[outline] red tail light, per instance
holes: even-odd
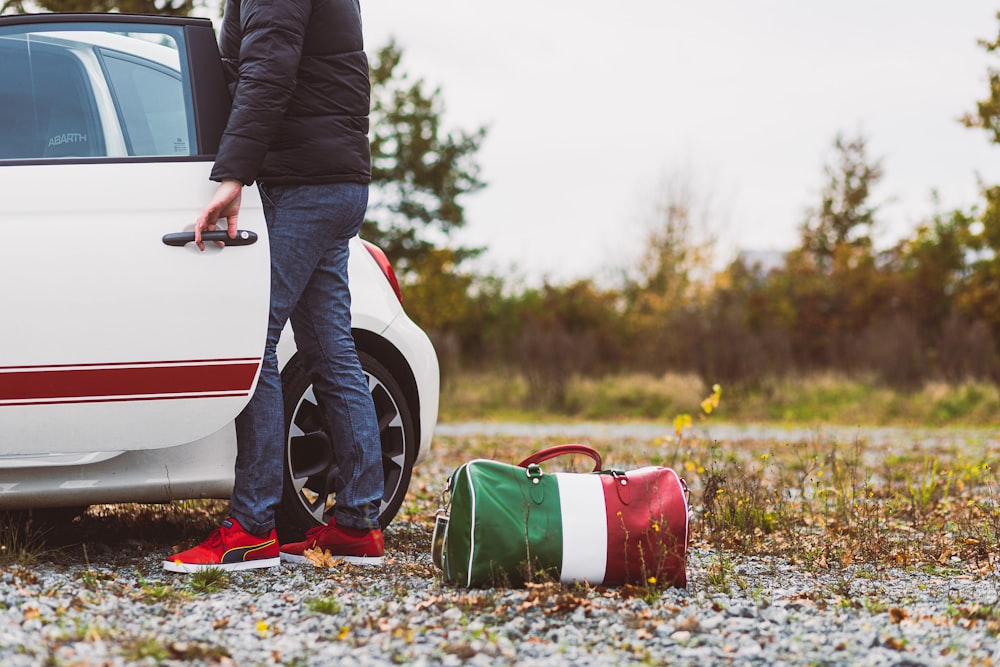
[[[403,301],[398,281],[387,256],[379,247],[368,241],[362,240],[364,246],[382,271],[402,306]]]

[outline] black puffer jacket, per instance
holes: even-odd
[[[371,179],[370,149],[368,139],[370,95],[368,64],[363,45],[359,0],[227,0],[220,39],[220,48],[233,96],[233,106],[211,176],[214,181],[232,177],[248,185],[256,180],[274,184],[308,184],[342,182],[368,183]]]

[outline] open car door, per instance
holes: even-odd
[[[230,103],[211,22],[205,19],[112,15],[0,16],[0,361],[0,456],[160,448],[194,441],[227,426],[244,407],[256,383],[266,333],[269,291],[269,257],[265,224],[255,187],[245,189],[240,219],[241,243],[221,248],[209,242],[204,253],[175,234],[189,230],[217,187],[208,178]]]

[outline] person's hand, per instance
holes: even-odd
[[[194,230],[194,241],[200,250],[204,250],[204,244],[202,240],[202,233],[216,229],[216,224],[220,218],[225,218],[227,222],[227,229],[229,238],[236,238],[238,225],[238,218],[241,204],[242,182],[234,179],[224,179],[220,184],[210,202],[197,221]],[[224,246],[224,242],[216,242],[220,246]]]

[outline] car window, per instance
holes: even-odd
[[[0,36],[0,160],[185,156],[195,154],[191,94],[183,74],[182,32],[161,26],[162,32],[121,32],[122,26],[108,26],[107,31],[95,30],[92,23],[84,30],[48,24],[18,31],[5,30]]]
[[[191,155],[190,144],[188,140],[188,116],[179,72],[154,63],[109,50],[102,50],[103,61],[124,132],[129,155]]]
[[[4,136],[0,144],[0,153],[6,158],[34,158],[38,157],[95,156],[104,154],[103,136],[99,129],[95,100],[82,63],[64,50],[41,44],[34,49],[26,39],[4,44],[0,51],[4,64],[0,78],[1,119]]]

